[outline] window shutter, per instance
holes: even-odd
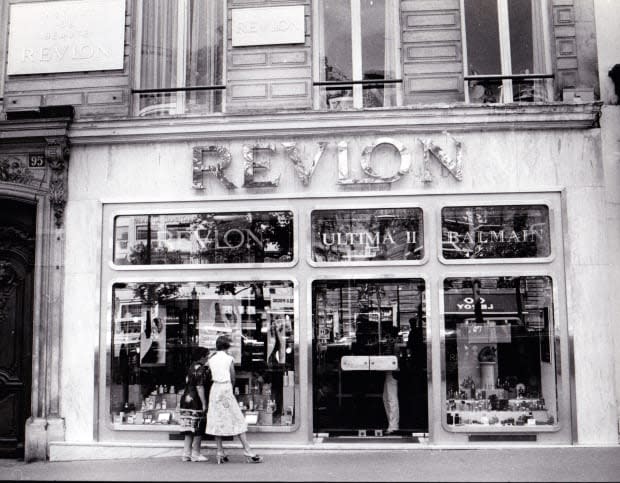
[[[406,0],[401,2],[402,47],[404,104],[453,102],[463,100],[463,76],[460,7],[460,0]]]
[[[552,15],[555,49],[556,97],[561,98],[563,88],[568,88],[577,87],[579,81],[578,70],[576,29],[574,0],[553,0],[552,6],[553,10]]]

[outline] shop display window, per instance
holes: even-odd
[[[449,278],[444,281],[445,348],[445,405],[444,422],[452,431],[461,429],[489,431],[513,428],[527,429],[552,428],[558,424],[557,399],[557,369],[554,350],[552,280],[546,276],[523,276],[515,277]]]
[[[333,210],[314,210],[311,215],[312,231],[312,261],[317,262],[349,262],[372,261],[383,262],[387,261],[420,260],[424,257],[424,231],[423,214],[421,208],[383,208],[377,209]]]
[[[234,392],[249,424],[254,426],[285,427],[294,425],[295,411],[295,335],[294,286],[292,281],[236,281],[232,282],[204,282],[114,283],[113,288],[113,313],[111,333],[111,361],[109,407],[111,421],[117,427],[133,425],[175,425],[178,421],[178,409],[193,348],[202,346],[214,352],[216,338],[224,333],[233,339],[230,352],[235,361],[236,377]]]
[[[444,258],[450,260],[520,258],[542,258],[551,256],[549,213],[549,208],[545,205],[505,205],[503,206],[468,206],[446,207],[442,209],[442,254]]]
[[[114,226],[114,264],[122,265],[198,264],[202,265],[217,264],[280,263],[292,262],[294,256],[293,231],[293,213],[289,211],[209,213],[136,215],[120,216],[115,217]]]
[[[428,431],[426,317],[425,280],[417,278],[407,279],[315,280],[312,284],[313,346],[314,430],[321,433],[338,434],[363,431],[367,435],[403,434]]]

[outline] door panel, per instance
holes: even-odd
[[[0,200],[0,457],[19,457],[23,455],[25,421],[30,415],[32,355],[32,304],[33,284],[35,206],[10,200]]]
[[[393,434],[405,436],[413,432],[428,432],[426,362],[424,281],[420,279],[379,279],[375,280],[323,280],[313,282],[313,296],[314,432],[334,435],[355,434],[364,429],[372,433],[388,430]]]

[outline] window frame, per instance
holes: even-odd
[[[179,208],[136,208],[132,207],[125,209],[114,210],[108,222],[110,227],[112,239],[112,258],[106,262],[110,268],[116,271],[145,271],[160,270],[164,271],[175,270],[215,270],[238,269],[289,268],[291,268],[298,264],[300,259],[299,250],[299,211],[291,205],[279,210],[273,205],[259,204],[246,212],[275,212],[288,211],[292,213],[293,225],[292,233],[294,254],[292,261],[279,263],[270,262],[262,263],[232,263],[196,264],[162,264],[140,265],[120,265],[115,263],[113,258],[114,250],[115,221],[116,217],[137,216],[187,215],[193,212],[216,212],[220,214],[233,213],[239,213],[240,209],[228,208],[214,210],[204,204],[195,205],[190,203],[186,208],[180,207],[187,203],[179,202]],[[158,238],[153,242],[159,242]]]
[[[438,279],[438,289],[437,294],[439,307],[441,330],[439,355],[441,372],[440,401],[441,426],[444,431],[455,434],[500,434],[529,433],[533,434],[548,433],[558,433],[562,430],[571,426],[571,409],[566,406],[566,393],[568,389],[564,383],[564,360],[566,356],[561,343],[564,331],[560,318],[563,311],[559,306],[561,298],[559,294],[562,282],[558,274],[550,267],[546,269],[529,269],[525,267],[518,270],[507,268],[502,271],[500,266],[500,271],[478,273],[474,271],[458,272],[445,271]],[[551,280],[552,288],[551,292],[553,309],[551,313],[553,318],[549,326],[549,338],[551,352],[555,360],[555,399],[553,403],[556,409],[554,425],[495,426],[491,425],[473,424],[458,426],[452,426],[446,422],[448,411],[446,407],[447,397],[446,331],[445,296],[444,284],[447,279],[456,278],[486,278],[495,276],[504,277],[546,277]]]
[[[437,248],[439,261],[443,264],[448,265],[469,265],[514,264],[548,264],[555,260],[558,249],[555,242],[556,232],[559,228],[556,224],[557,209],[552,201],[548,198],[535,197],[530,199],[514,199],[490,200],[486,199],[473,201],[467,204],[463,204],[463,202],[451,201],[443,203],[437,214],[437,238],[440,244]],[[448,259],[443,256],[442,235],[442,213],[444,208],[453,208],[473,206],[498,207],[504,206],[516,206],[542,205],[547,206],[549,218],[549,229],[550,251],[548,257],[528,258],[524,257],[520,258],[482,258],[460,259]]]
[[[400,107],[403,105],[402,72],[402,45],[400,11],[400,2],[395,2],[395,8],[399,11],[395,12],[395,32],[398,37],[398,47],[395,53],[395,60],[394,79],[370,80],[362,80],[362,47],[361,0],[350,0],[351,13],[348,19],[351,23],[351,42],[352,79],[348,81],[327,81],[321,80],[321,57],[323,42],[323,29],[321,21],[321,4],[323,0],[313,0],[313,62],[314,66],[313,85],[314,95],[313,110],[331,110],[327,107],[322,106],[321,86],[340,86],[345,87],[350,86],[353,97],[353,109],[365,109],[363,103],[363,85],[374,85],[381,86],[396,85],[396,105],[390,108]]]
[[[469,83],[473,80],[501,80],[501,89],[499,103],[514,103],[513,94],[513,80],[531,80],[542,79],[545,85],[546,102],[553,101],[553,86],[551,80],[553,79],[551,59],[551,27],[549,19],[549,0],[536,0],[540,13],[540,26],[542,34],[542,46],[540,54],[542,55],[543,72],[528,74],[513,74],[511,60],[510,37],[508,4],[509,0],[497,0],[498,22],[501,72],[496,74],[486,75],[473,75],[469,71],[465,6],[466,0],[460,0],[462,54],[464,81],[464,95],[465,103],[471,103],[469,91]]]
[[[3,99],[6,80],[6,72],[8,45],[9,8],[11,2],[0,2],[0,28],[0,113],[3,109]]]
[[[141,67],[142,56],[141,52],[142,48],[143,2],[146,0],[135,0],[133,37],[135,41],[134,47],[133,78],[131,93],[131,111],[134,116],[140,116],[140,94],[151,92],[170,93],[176,93],[174,114],[160,115],[156,117],[166,117],[172,115],[187,115],[185,101],[186,93],[192,91],[202,91],[207,92],[220,90],[222,94],[221,105],[221,111],[200,113],[201,115],[216,114],[226,112],[227,55],[228,15],[228,0],[222,0],[222,50],[222,84],[211,86],[173,86],[155,89],[141,89],[142,74]],[[188,9],[190,0],[174,0],[178,6],[178,24],[179,30],[177,36],[182,55],[177,55],[177,73],[181,73],[181,77],[185,82],[185,71],[187,60],[187,53],[191,46],[188,39],[188,26],[189,20]]]
[[[323,204],[314,205],[309,211],[309,220],[308,220],[310,231],[307,235],[308,237],[306,260],[311,267],[357,267],[380,266],[418,266],[425,265],[429,259],[428,234],[430,217],[424,207],[422,203],[408,203],[407,205],[386,203],[376,204],[353,204],[350,206],[344,206],[342,202],[337,209],[344,211],[369,210],[395,209],[417,209],[421,210],[421,219],[423,226],[423,239],[424,252],[423,257],[418,260],[381,260],[373,261],[369,260],[359,261],[333,262],[322,262],[313,260],[313,246],[312,217],[314,212],[319,211],[334,211],[333,205]]]

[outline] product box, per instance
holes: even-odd
[[[285,408],[289,406],[294,406],[295,403],[294,398],[295,387],[294,382],[294,371],[288,371],[288,385],[283,386],[283,392],[282,407]]]
[[[273,414],[274,413],[263,410],[259,411],[258,418],[258,424],[261,425],[273,425]]]

